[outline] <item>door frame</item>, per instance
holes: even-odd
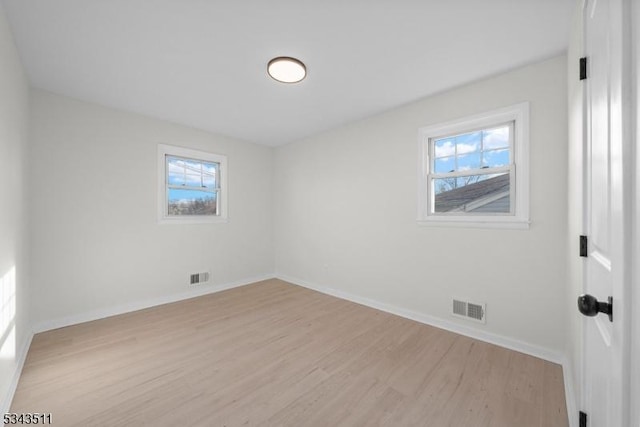
[[[619,295],[618,302],[614,301],[614,314],[616,310],[620,323],[617,338],[614,331],[613,339],[617,339],[623,344],[617,350],[622,366],[614,368],[614,374],[620,375],[623,395],[612,398],[620,400],[616,409],[620,412],[616,418],[620,426],[631,425],[632,400],[630,395],[631,391],[632,317],[632,285],[634,265],[633,250],[635,222],[634,216],[635,206],[634,160],[633,127],[632,77],[631,57],[632,33],[630,12],[635,0],[611,0],[612,6],[610,20],[612,65],[610,72],[614,83],[611,87],[610,135],[620,140],[620,145],[613,144],[610,156],[618,158],[623,170],[619,177],[622,181],[614,191],[619,191],[621,205],[612,205],[613,228],[620,230],[623,241],[616,246],[620,252],[618,257],[623,263],[623,269],[614,276],[613,293]]]
[[[632,228],[631,259],[636,261],[632,263],[631,298],[631,307],[640,308],[640,262],[636,262],[640,258],[640,198],[638,194],[640,190],[640,150],[638,146],[640,142],[640,3],[632,0],[630,14],[631,27],[630,36],[631,79],[630,83],[631,95],[631,126],[633,155],[631,156],[633,160],[634,187],[632,193],[632,216],[635,220]],[[630,397],[632,402],[640,402],[640,312],[636,310],[631,310],[631,353],[630,358],[631,382]],[[631,425],[635,427],[640,427],[640,405],[632,404],[630,417]]]

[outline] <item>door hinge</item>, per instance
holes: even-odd
[[[588,255],[588,240],[587,236],[583,235],[581,235],[579,241],[579,253],[580,257],[587,257]]]
[[[579,413],[579,427],[587,427],[587,415],[585,412],[581,411]]]
[[[579,61],[579,76],[580,80],[588,79],[587,78],[587,57],[581,57]]]

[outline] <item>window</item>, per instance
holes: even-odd
[[[460,120],[420,129],[420,197],[419,222],[428,225],[439,225],[526,228],[529,222],[528,203],[528,104],[525,103]]]
[[[226,156],[178,147],[161,144],[158,147],[159,195],[159,223],[196,223],[225,221],[227,217],[226,173],[227,167]]]

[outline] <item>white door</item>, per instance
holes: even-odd
[[[602,303],[607,303],[609,297],[613,298],[613,321],[605,314],[600,313],[593,317],[584,317],[584,360],[582,409],[588,415],[588,427],[628,427],[628,393],[627,344],[624,307],[626,272],[629,266],[625,265],[625,241],[629,230],[625,230],[625,208],[624,192],[626,188],[623,153],[623,101],[621,96],[623,63],[622,46],[622,6],[625,0],[587,0],[585,6],[585,26],[584,47],[589,66],[585,86],[585,173],[584,177],[585,201],[584,211],[585,231],[588,238],[588,254],[584,266],[584,293],[592,296]]]

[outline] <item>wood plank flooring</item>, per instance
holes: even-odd
[[[456,426],[545,427],[568,426],[561,366],[542,360],[279,281],[274,279],[206,296],[42,333],[34,337],[10,411],[51,413],[54,426],[306,426]]]

